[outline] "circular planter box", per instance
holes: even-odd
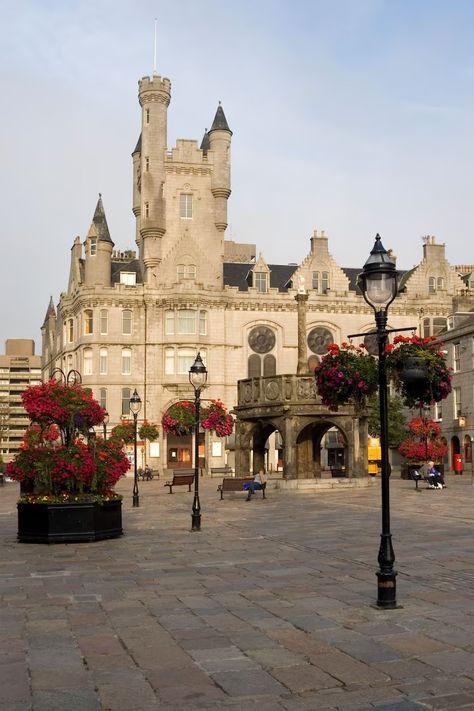
[[[18,503],[18,541],[28,543],[64,543],[87,542],[118,537],[123,534],[122,523],[122,500],[97,503],[56,503]]]

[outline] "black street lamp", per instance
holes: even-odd
[[[397,573],[394,569],[395,556],[393,548],[390,527],[389,467],[388,454],[388,400],[387,391],[386,356],[385,349],[388,342],[387,319],[388,308],[397,295],[398,285],[398,278],[395,261],[383,247],[380,237],[377,233],[374,246],[358,280],[365,300],[374,309],[376,325],[376,334],[378,346],[378,370],[380,417],[381,474],[382,514],[382,532],[378,557],[379,569],[376,574],[378,579],[377,598],[377,605],[386,609],[397,608],[396,595],[396,577]]]
[[[195,437],[194,460],[194,496],[192,510],[192,531],[201,531],[201,512],[199,496],[199,441],[200,397],[202,387],[206,384],[207,378],[207,370],[203,362],[199,352],[198,353],[195,360],[189,371],[189,380],[194,389],[195,395],[195,429],[194,433]]]
[[[138,414],[140,411],[142,402],[140,397],[135,389],[130,399],[130,410],[133,416],[134,422],[134,478],[133,495],[132,499],[133,503],[133,507],[139,507],[138,471],[137,466],[137,422]]]
[[[107,426],[109,422],[109,415],[107,411],[106,411],[104,415],[103,422],[103,434],[104,442],[107,438]]]

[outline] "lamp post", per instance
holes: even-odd
[[[389,467],[388,454],[388,404],[385,348],[388,342],[387,319],[388,308],[397,295],[398,283],[395,261],[383,247],[380,237],[377,233],[374,246],[359,278],[359,282],[365,301],[374,309],[378,350],[378,368],[380,419],[382,517],[382,532],[378,557],[379,569],[376,574],[378,579],[377,594],[377,605],[386,609],[397,608],[396,595],[396,577],[397,573],[394,569],[395,556],[393,548],[390,527]]]
[[[194,433],[195,437],[194,448],[194,496],[192,510],[192,531],[201,531],[201,512],[199,496],[199,435],[200,397],[202,387],[206,384],[207,378],[207,370],[203,362],[199,352],[198,353],[195,360],[189,371],[189,380],[194,389],[195,397],[195,429]]]
[[[133,507],[139,507],[138,471],[137,466],[137,422],[138,414],[141,409],[141,399],[137,392],[136,388],[130,399],[130,410],[133,416],[134,422],[134,478],[133,495],[132,499],[133,503]]]
[[[107,426],[109,422],[109,415],[107,411],[106,410],[103,420],[103,434],[104,442],[107,438]]]

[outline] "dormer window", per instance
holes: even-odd
[[[434,277],[429,277],[428,284],[428,291],[431,295],[432,294],[436,293],[436,278]]]
[[[266,293],[268,290],[268,274],[265,272],[254,272],[254,286],[258,292],[262,293]]]
[[[93,237],[95,238],[91,238],[90,243],[90,255],[92,256],[96,255],[97,251],[97,238]]]
[[[129,286],[135,286],[136,284],[136,273],[134,272],[126,272],[122,271],[121,273],[120,271],[120,283]]]

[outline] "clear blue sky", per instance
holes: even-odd
[[[101,191],[111,232],[118,249],[134,248],[134,227],[131,209],[131,154],[139,133],[138,78],[153,71],[153,19],[159,17],[158,71],[172,80],[172,100],[169,111],[169,147],[179,137],[200,139],[221,100],[234,137],[228,238],[256,243],[268,262],[300,262],[309,250],[309,239],[314,228],[327,230],[331,253],[342,266],[362,267],[378,231],[386,247],[394,248],[400,268],[409,268],[422,259],[421,235],[436,234],[452,264],[473,263],[474,185],[474,57],[474,3],[467,0],[307,0],[72,0],[0,0],[1,132],[0,186],[3,206],[0,227],[2,239],[0,350],[6,337],[38,337],[50,295],[56,300],[66,287],[71,243],[77,234],[84,239]]]

